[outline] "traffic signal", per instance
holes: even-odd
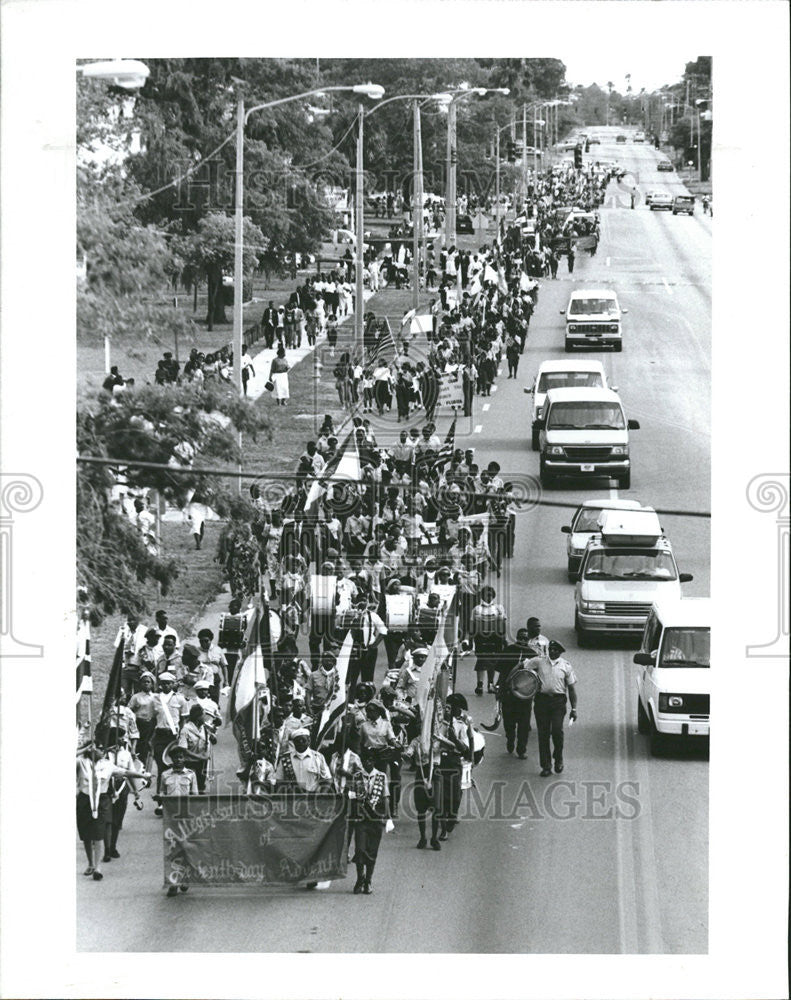
[[[581,169],[583,164],[582,147],[580,144],[577,144],[574,149],[574,165],[576,169]]]
[[[516,161],[517,157],[517,151],[516,144],[513,140],[509,140],[506,145],[506,157],[508,162],[512,163]]]

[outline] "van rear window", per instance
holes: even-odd
[[[604,388],[601,374],[597,372],[577,372],[546,372],[541,375],[537,388],[537,392],[546,392],[552,389],[568,387],[591,387]]]

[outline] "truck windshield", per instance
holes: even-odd
[[[677,579],[677,573],[671,554],[662,550],[625,549],[606,549],[592,552],[589,557],[583,575],[583,579],[624,580],[652,580],[671,581]]]
[[[618,306],[615,300],[607,298],[580,298],[571,300],[568,313],[573,316],[583,315],[598,316],[602,315],[607,316],[618,314]]]
[[[546,430],[569,429],[580,429],[624,430],[626,426],[622,409],[617,403],[595,401],[580,401],[556,402],[551,408],[547,418]]]
[[[689,628],[669,628],[665,630],[659,661],[659,666],[678,668],[699,667],[710,668],[710,629],[706,627]]]
[[[570,372],[545,372],[540,376],[536,392],[544,393],[551,389],[569,387],[591,387],[604,388],[601,373],[595,372],[568,371]]]

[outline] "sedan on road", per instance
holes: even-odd
[[[673,167],[672,163],[668,160],[660,160],[657,164],[656,168],[658,172],[673,172]]]
[[[672,195],[666,192],[655,192],[652,196],[650,203],[650,207],[651,211],[664,209],[673,211],[674,200]]]

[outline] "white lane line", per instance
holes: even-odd
[[[474,428],[474,433],[481,433],[482,431],[482,425],[476,425]]]
[[[606,256],[606,266],[609,267],[610,267],[611,261],[611,259],[609,255],[607,258]]]
[[[663,277],[662,280],[666,290],[669,295],[673,295],[672,289],[667,281],[667,279]]]
[[[492,393],[497,391],[497,385],[495,384],[496,385],[492,385],[491,390]]]
[[[638,954],[637,915],[637,890],[634,866],[634,847],[632,837],[632,823],[636,821],[616,816],[614,820],[616,828],[617,893],[620,949],[622,954]],[[626,737],[624,723],[626,712],[623,685],[623,676],[617,656],[613,655],[614,715],[614,776],[617,789],[623,789],[626,776]],[[613,809],[619,809],[617,803]]]
[[[491,403],[484,403],[482,407],[482,412],[487,412],[490,408]]]

